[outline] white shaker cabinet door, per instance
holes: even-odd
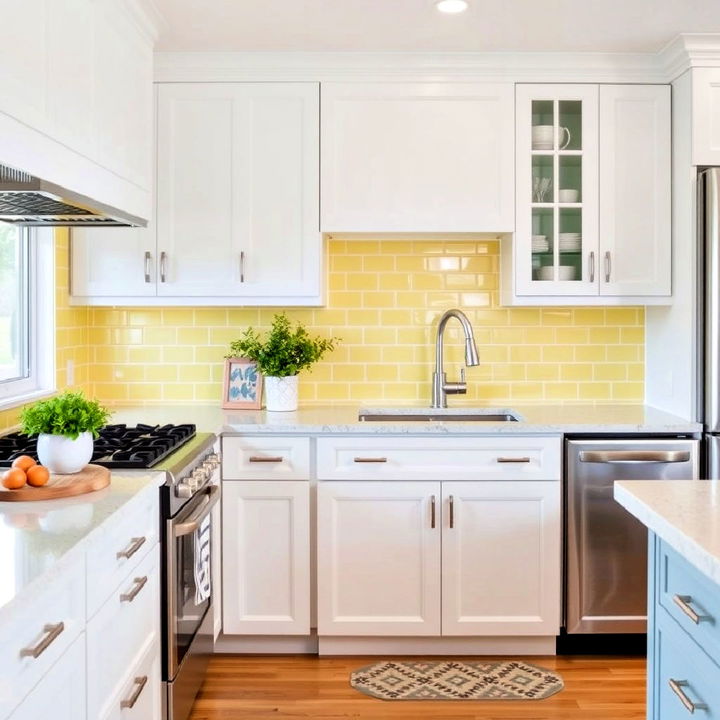
[[[720,166],[720,115],[720,68],[714,67],[698,67],[691,70],[692,84],[692,160],[694,166]]]
[[[352,482],[320,482],[318,489],[318,634],[353,636],[432,636],[440,634],[440,482]]]
[[[328,232],[389,232],[512,231],[514,227],[514,91],[512,83],[328,83],[322,85],[322,230]]]
[[[52,720],[84,720],[86,716],[86,681],[85,638],[84,634],[79,636],[43,677],[33,690],[10,716],[8,720],[39,720],[43,718],[52,718]]]
[[[671,294],[671,86],[600,85],[600,146],[600,294],[612,296],[662,296]]]
[[[559,631],[561,576],[560,572],[561,548],[560,481],[508,482],[443,482],[442,634],[460,636],[556,635]]]
[[[93,298],[152,297],[156,296],[156,280],[157,258],[155,247],[154,230],[151,223],[147,228],[72,228],[71,233],[71,295],[76,301],[83,302]]]
[[[158,296],[164,297],[258,297],[319,296],[321,268],[319,221],[319,87],[317,83],[177,83],[158,86],[158,172],[157,243],[159,270]]]
[[[309,482],[304,481],[224,481],[222,508],[222,557],[223,561],[222,592],[223,634],[228,635],[308,635],[310,631],[310,538]]]

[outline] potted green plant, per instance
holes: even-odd
[[[28,435],[38,435],[37,450],[39,462],[52,472],[64,474],[79,472],[92,458],[94,439],[98,437],[99,430],[107,423],[110,413],[95,400],[89,400],[79,392],[66,392],[24,408],[21,414],[21,432]]]
[[[288,317],[284,313],[274,315],[270,331],[263,340],[252,327],[248,328],[239,339],[231,343],[229,357],[246,357],[255,362],[259,370],[265,377],[266,409],[270,411],[293,411],[297,409],[298,401],[298,373],[318,361],[329,351],[333,350],[338,338],[311,337],[304,326],[298,324],[293,328]]]

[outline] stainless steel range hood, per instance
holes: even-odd
[[[23,226],[37,227],[52,226],[85,227],[115,227],[146,226],[146,221],[77,193],[17,170],[0,165],[0,222]]]

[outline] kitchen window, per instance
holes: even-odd
[[[0,407],[14,405],[54,389],[54,296],[52,231],[23,228],[0,223]]]

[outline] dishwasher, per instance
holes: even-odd
[[[699,440],[674,438],[660,439],[614,439],[568,438],[565,442],[565,626],[567,634],[646,633],[647,583],[647,528],[613,500],[613,485],[616,480],[698,479]]]

